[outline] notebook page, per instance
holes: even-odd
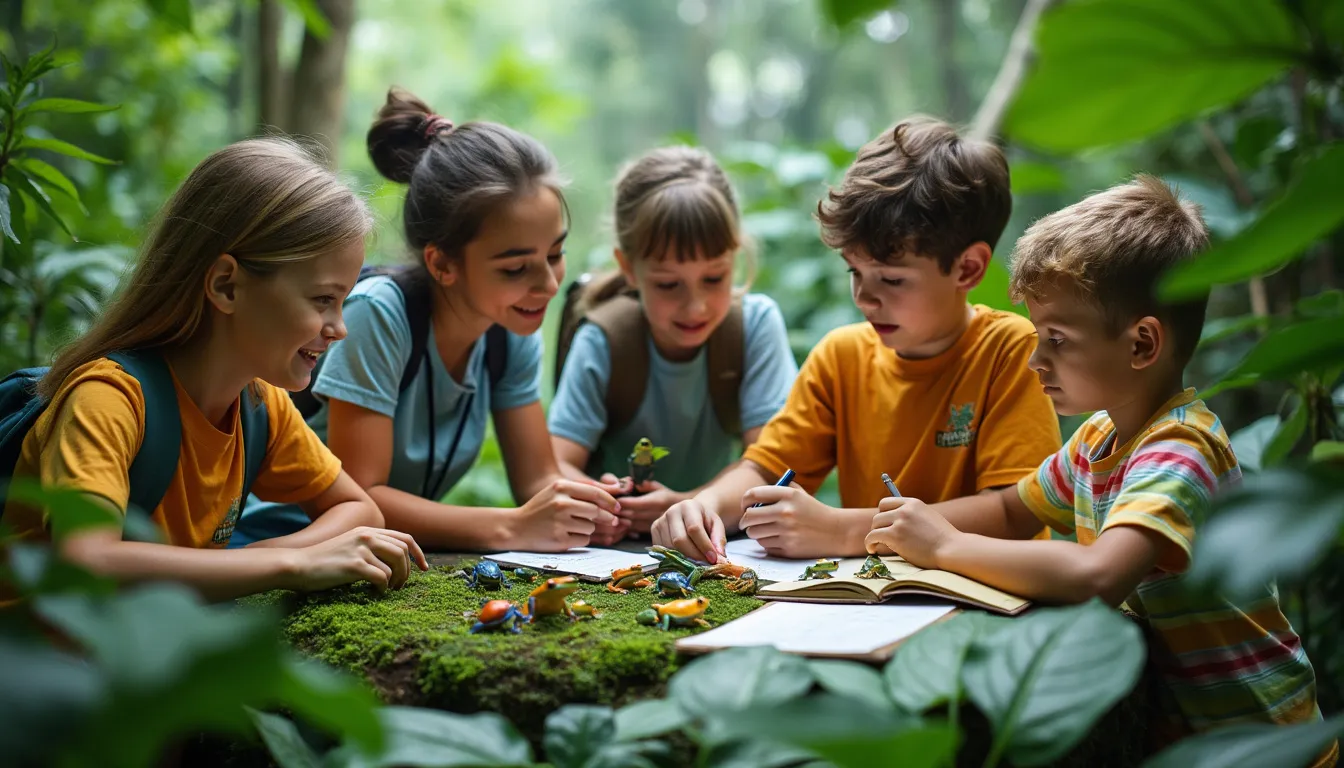
[[[770,645],[784,652],[806,655],[858,656],[871,654],[908,636],[943,617],[956,608],[949,604],[906,605],[891,603],[872,605],[850,605],[776,602],[716,628],[678,641],[677,650],[709,650],[727,647]]]

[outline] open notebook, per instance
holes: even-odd
[[[806,580],[784,581],[760,587],[757,596],[762,599],[803,602],[868,604],[881,602],[900,595],[928,595],[1011,616],[1021,613],[1031,605],[1030,601],[951,572],[918,568],[898,557],[882,558],[893,579],[862,579],[855,576],[864,561],[861,557],[841,559],[833,578]]]
[[[523,566],[544,571],[572,574],[582,581],[601,582],[610,579],[612,570],[638,565],[649,571],[656,569],[658,561],[645,553],[636,553],[608,548],[584,547],[571,549],[561,553],[542,553],[515,551],[486,555],[486,558],[508,567]]]

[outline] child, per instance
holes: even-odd
[[[797,371],[779,308],[770,298],[754,293],[735,298],[732,281],[741,239],[735,195],[725,175],[708,152],[690,147],[668,147],[652,151],[624,168],[616,184],[615,223],[619,271],[584,290],[580,312],[598,309],[610,318],[606,331],[602,316],[579,326],[570,343],[548,419],[557,458],[566,474],[582,481],[597,476],[613,493],[636,493],[621,500],[621,524],[597,541],[609,544],[630,530],[647,534],[651,523],[674,503],[691,497],[742,453],[738,443],[752,445],[763,426],[783,404]],[[633,446],[645,436],[670,453],[656,462],[656,480],[638,484],[629,476],[628,461]],[[606,405],[627,377],[637,378],[629,414],[616,415]],[[737,413],[725,416],[710,381],[735,374],[726,393]],[[726,370],[716,369],[726,357]]]
[[[741,528],[773,555],[798,558],[860,554],[884,487],[879,477],[888,472],[902,491],[944,501],[1014,484],[1061,445],[1057,420],[1024,364],[1033,346],[1031,325],[1018,315],[967,304],[967,293],[981,281],[1010,212],[1009,174],[1003,154],[993,144],[961,139],[950,125],[926,117],[905,120],[863,147],[841,184],[817,209],[825,243],[841,252],[852,276],[852,297],[868,322],[831,331],[810,353],[783,408],[744,455],[744,460],[690,500],[674,506],[652,526],[655,542],[713,562],[722,557],[725,532]],[[809,495],[837,468],[842,509],[831,508]],[[771,486],[788,468],[795,471],[799,487]]]
[[[1256,599],[1239,603],[1182,591],[1180,575],[1189,567],[1195,522],[1204,519],[1215,491],[1240,479],[1240,470],[1220,421],[1190,389],[1182,389],[1183,370],[1194,351],[1202,329],[1207,298],[1180,304],[1159,304],[1152,290],[1161,273],[1205,248],[1208,237],[1197,207],[1179,200],[1160,180],[1141,176],[1133,182],[1101,192],[1035,223],[1017,244],[1011,287],[1015,299],[1025,300],[1040,341],[1028,364],[1061,415],[1095,412],[1063,448],[1013,488],[927,507],[915,498],[884,498],[867,539],[868,552],[896,552],[916,565],[946,569],[1039,601],[1074,604],[1096,596],[1115,606],[1124,602],[1152,626],[1161,652],[1155,655],[1175,702],[1179,727],[1201,731],[1236,722],[1290,723],[1319,719],[1313,671],[1270,586]],[[1043,523],[1077,541],[1026,541]]]
[[[360,270],[370,217],[362,202],[295,144],[275,138],[240,142],[214,153],[197,167],[167,205],[127,285],[83,338],[62,351],[37,388],[46,408],[23,438],[13,476],[34,479],[47,487],[77,490],[119,514],[107,527],[65,535],[60,520],[47,521],[40,509],[10,503],[4,519],[20,538],[55,536],[65,555],[92,571],[126,581],[173,579],[193,585],[208,598],[223,599],[274,588],[322,589],[366,578],[380,588],[400,586],[408,577],[411,559],[428,568],[412,537],[385,529],[378,508],[299,418],[284,390],[305,387],[318,353],[345,334],[340,305]],[[144,493],[138,456],[155,442],[165,409],[176,454],[157,499],[146,504],[168,544],[122,541],[120,521],[130,499]],[[306,531],[244,551],[225,551],[249,486],[259,497],[298,505],[315,520]]]
[[[405,274],[365,278],[352,292],[345,307],[350,336],[325,354],[312,391],[321,407],[308,421],[381,508],[390,527],[409,533],[426,546],[443,549],[558,551],[587,544],[596,529],[615,525],[616,500],[602,488],[562,478],[551,448],[539,395],[542,344],[535,335],[563,276],[566,212],[553,157],[535,140],[496,123],[474,122],[456,126],[410,94],[393,88],[368,133],[368,148],[376,169],[391,181],[409,185],[403,215],[404,232],[418,262]],[[450,506],[438,501],[462,478],[478,456],[492,417],[515,499],[527,501],[517,509]],[[290,525],[295,510],[253,503],[242,518],[249,535]],[[417,330],[422,334],[420,349],[413,353]]]

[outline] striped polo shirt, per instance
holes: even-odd
[[[1128,608],[1148,622],[1163,647],[1153,649],[1154,658],[1188,726],[1197,731],[1242,722],[1295,723],[1319,718],[1314,673],[1300,640],[1282,612],[1272,583],[1252,599],[1235,602],[1216,596],[1200,596],[1182,588],[1181,574],[1189,568],[1196,522],[1205,520],[1217,489],[1240,481],[1241,471],[1219,420],[1190,389],[1163,404],[1155,417],[1124,446],[1115,446],[1115,428],[1104,411],[1091,417],[1059,452],[1018,483],[1018,492],[1027,506],[1056,532],[1075,535],[1078,544],[1089,545],[1108,528],[1121,525],[1138,526],[1156,533],[1163,541],[1155,571],[1143,580],[1126,601]]]

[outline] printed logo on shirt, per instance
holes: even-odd
[[[976,430],[971,428],[975,418],[975,403],[966,403],[961,405],[952,405],[946,429],[938,431],[935,436],[935,443],[937,447],[944,448],[964,447],[972,444],[976,436]]]
[[[226,546],[234,531],[240,515],[242,498],[238,497],[232,503],[228,512],[215,531],[211,540],[212,545],[221,546]]]

